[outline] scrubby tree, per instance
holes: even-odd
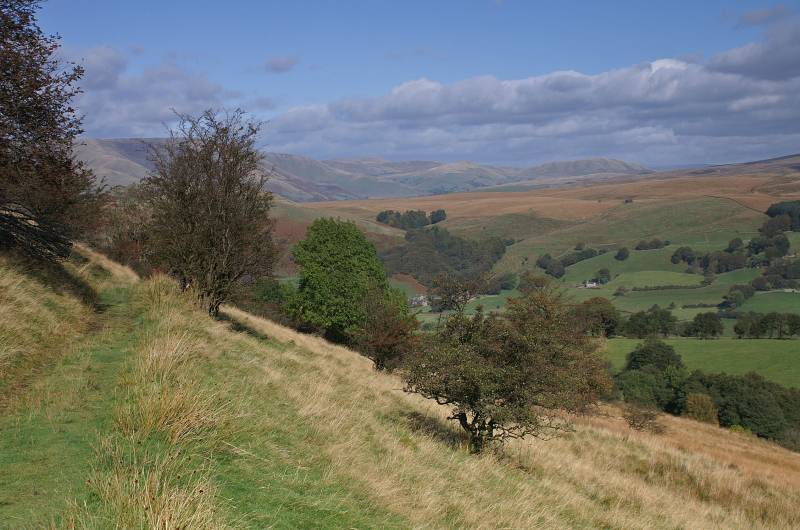
[[[327,338],[339,342],[349,342],[365,322],[366,316],[363,301],[369,290],[378,287],[384,290],[387,283],[385,272],[374,247],[354,223],[330,218],[321,218],[314,221],[309,227],[305,238],[295,246],[294,255],[300,278],[297,295],[292,303],[292,311],[299,318],[323,330]]]
[[[59,58],[59,37],[47,35],[39,28],[36,15],[40,2],[33,0],[5,0],[0,3],[0,248],[15,247],[35,257],[51,260],[68,256],[72,239],[82,236],[101,216],[100,206],[105,196],[96,184],[93,174],[73,157],[73,146],[81,131],[81,117],[72,106],[72,100],[80,91],[77,84],[83,74],[83,68]]]
[[[441,273],[434,278],[430,293],[430,297],[433,309],[440,312],[449,310],[459,312],[463,312],[470,301],[486,289],[486,278],[482,275],[475,275],[461,276],[450,273]]]
[[[406,390],[451,406],[451,419],[456,420],[469,435],[471,451],[480,452],[490,440],[530,436],[547,437],[569,428],[562,412],[583,412],[609,388],[604,359],[597,353],[597,344],[577,327],[570,310],[551,289],[533,290],[520,299],[510,299],[507,311],[501,316],[478,313],[472,317],[460,312],[452,316],[441,329],[412,354],[406,363]]]
[[[630,254],[629,248],[625,247],[621,247],[620,250],[619,248],[614,256],[615,260],[622,261],[627,260]]]
[[[406,296],[399,290],[379,284],[370,286],[362,299],[363,323],[354,333],[354,345],[364,355],[372,360],[376,370],[393,369],[411,349],[418,322],[415,316],[410,312]]]
[[[148,245],[154,262],[175,276],[184,288],[191,288],[203,302],[211,315],[216,315],[220,305],[230,297],[237,283],[246,275],[258,277],[269,274],[275,255],[272,239],[272,223],[269,216],[273,196],[263,189],[267,177],[260,168],[262,156],[254,146],[260,125],[247,120],[241,110],[222,114],[209,110],[196,117],[180,114],[178,124],[167,142],[151,148],[155,170],[144,180],[153,217]]]
[[[446,220],[447,216],[444,209],[438,209],[430,212],[430,224],[436,224],[445,220]]]

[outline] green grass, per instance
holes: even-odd
[[[64,509],[66,500],[72,498],[85,502],[89,498],[85,483],[94,460],[94,449],[99,433],[110,427],[115,396],[114,388],[124,360],[135,337],[132,326],[135,317],[129,313],[125,305],[129,293],[127,289],[116,289],[102,293],[101,302],[112,307],[101,319],[114,332],[86,338],[86,343],[73,354],[63,358],[31,391],[31,400],[10,415],[0,417],[0,526],[19,529],[33,521],[55,520]]]
[[[711,373],[743,374],[754,371],[773,381],[786,386],[800,388],[800,340],[748,339],[725,338],[706,340],[687,338],[671,338],[664,341],[674,347],[689,370],[700,370]],[[616,372],[624,366],[626,354],[633,350],[642,341],[637,339],[615,338],[607,341],[607,355]]]
[[[795,313],[800,313],[800,293],[792,292],[757,292],[755,296],[745,302],[740,309],[743,311],[752,311],[762,313],[772,312]]]
[[[723,249],[729,240],[735,237],[748,239],[757,233],[757,229],[766,217],[727,199],[701,198],[683,201],[667,200],[643,200],[628,204],[622,204],[600,215],[579,223],[549,231],[533,233],[508,249],[507,253],[495,267],[496,271],[518,271],[533,267],[537,256],[546,253],[557,255],[573,248],[576,243],[582,242],[596,248],[634,247],[639,240],[656,238],[670,240],[673,244],[688,245],[699,250]],[[684,270],[680,267],[672,269],[667,265],[662,265],[668,270]],[[631,250],[632,257],[639,252]],[[602,267],[595,267],[591,273]],[[640,270],[653,270],[649,267]],[[647,253],[656,251],[640,251]]]

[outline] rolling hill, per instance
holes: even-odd
[[[642,528],[788,528],[800,525],[800,456],[765,441],[683,418],[663,417],[667,432],[659,436],[630,430],[613,405],[602,406],[597,415],[576,419],[576,430],[554,440],[513,440],[495,453],[471,456],[456,425],[446,419],[450,409],[402,392],[402,382],[394,375],[374,372],[370,361],[349,350],[228,307],[223,320],[212,320],[163,276],[141,281],[131,272],[89,250],[79,250],[84,257],[65,264],[65,272],[96,294],[96,306],[88,305],[52,278],[0,257],[0,333],[4,363],[27,359],[0,390],[0,526],[74,528]],[[56,331],[51,341],[35,340]]]
[[[498,167],[467,162],[445,163],[429,161],[408,161],[392,162],[380,159],[342,159],[321,161],[297,155],[265,152],[264,167],[272,175],[267,188],[288,199],[298,202],[365,198],[402,197],[459,192],[495,186],[546,179],[552,185],[553,180],[569,178],[591,179],[593,175],[603,178],[639,175],[652,173],[642,166],[615,160],[597,159],[557,162],[526,168]],[[160,143],[164,139],[84,139],[76,147],[76,156],[90,167],[110,185],[127,185],[137,182],[146,175],[151,166],[148,160],[146,143]]]

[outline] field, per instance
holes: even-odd
[[[685,338],[675,338],[665,339],[681,356],[688,369],[714,373],[722,372],[732,374],[742,374],[754,371],[773,381],[786,386],[800,388],[800,340],[748,339],[727,338],[704,340]],[[643,341],[636,339],[615,338],[607,341],[606,349],[608,357],[616,371],[624,366],[626,355]]]
[[[741,307],[743,311],[751,311],[764,313],[773,311],[778,312],[783,312],[800,313],[800,293],[794,292],[768,292],[764,293],[758,293]]]
[[[446,419],[449,409],[401,391],[402,384],[394,375],[375,373],[370,362],[351,351],[227,307],[223,321],[211,320],[163,276],[140,282],[130,272],[90,252],[86,265],[69,267],[96,295],[101,310],[87,312],[78,298],[53,299],[72,324],[62,330],[61,347],[50,345],[33,350],[42,363],[30,371],[0,412],[0,524],[7,527],[122,528],[498,528],[787,528],[800,526],[800,456],[766,442],[681,418],[663,417],[667,432],[659,436],[631,431],[613,405],[603,406],[601,415],[576,419],[576,431],[558,439],[513,441],[495,453],[469,456],[462,433]],[[51,328],[46,318],[50,286],[1,262],[0,277],[16,286],[12,299],[3,299],[3,308],[27,307],[29,312],[8,311],[0,322],[0,331],[25,329],[27,334]]]

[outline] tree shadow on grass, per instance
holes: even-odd
[[[100,303],[99,296],[95,289],[83,279],[74,275],[64,267],[62,263],[37,260],[17,252],[10,252],[6,254],[15,270],[31,279],[45,286],[53,292],[59,295],[67,294],[73,296],[97,312],[102,312],[106,307]],[[86,262],[86,259],[73,251],[69,259],[73,263],[80,265]]]
[[[232,331],[245,333],[257,339],[268,341],[273,339],[272,337],[253,328],[220,312],[216,318],[218,321],[226,323]]]
[[[468,442],[466,434],[454,429],[446,422],[438,418],[434,417],[415,411],[398,411],[399,420],[411,430],[416,433],[432,438],[437,441],[445,444],[455,449],[459,449],[466,446]]]

